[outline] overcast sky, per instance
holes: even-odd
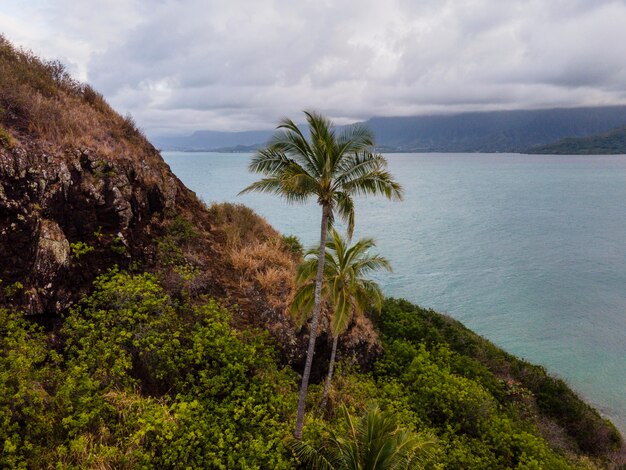
[[[312,0],[0,0],[0,30],[8,39],[47,58],[60,58],[78,78],[91,82],[121,114],[131,113],[148,135],[188,134],[197,129],[228,130],[270,129],[283,115],[299,120],[301,109],[317,109],[343,124],[377,115],[409,115],[476,110],[535,108],[590,105],[626,104],[626,1],[587,0]]]

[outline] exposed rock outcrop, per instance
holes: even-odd
[[[220,209],[208,208],[175,177],[156,149],[148,142],[130,117],[120,117],[92,87],[74,81],[57,62],[43,62],[26,51],[17,50],[0,35],[0,281],[0,306],[56,319],[90,290],[95,277],[116,265],[121,268],[155,272],[171,295],[186,295],[200,300],[204,294],[216,298],[235,311],[235,327],[258,327],[268,330],[281,348],[284,362],[297,365],[303,360],[306,344],[306,329],[299,330],[284,312],[291,290],[297,260],[286,253],[280,235],[264,221],[247,208],[229,205]],[[367,320],[356,324],[339,347],[364,365],[381,349],[371,323]],[[257,256],[254,266],[246,266],[246,258],[236,262],[233,253],[246,249]],[[322,337],[318,354],[324,358],[331,343]],[[231,238],[237,233],[236,250]]]
[[[13,149],[0,148],[0,278],[5,286],[22,284],[20,289],[12,289],[12,298],[3,300],[31,314],[58,314],[69,306],[89,286],[95,275],[116,263],[124,266],[131,259],[149,265],[154,254],[153,237],[160,228],[164,212],[194,197],[171,173],[163,161],[158,167],[135,164],[132,158],[108,159],[98,155],[97,151],[85,149],[53,154],[46,152],[35,143],[24,146],[14,145]],[[159,158],[155,149],[152,159]]]

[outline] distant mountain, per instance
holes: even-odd
[[[549,144],[568,137],[586,137],[607,132],[614,128],[626,125],[626,106],[607,106],[603,107],[482,112],[408,117],[375,117],[363,122],[374,131],[379,150],[386,152],[523,152],[532,147]],[[153,138],[152,143],[163,150],[204,150],[239,151],[243,148],[253,149],[264,144],[271,137],[272,131],[226,132],[198,131],[187,137]]]
[[[229,150],[239,147],[248,147],[252,149],[257,146],[262,145],[269,139],[272,134],[272,130],[262,131],[224,132],[204,130],[194,132],[191,136],[171,137],[155,137],[151,139],[153,144],[158,148],[165,150],[211,150],[218,151]]]
[[[564,154],[569,155],[588,154],[626,154],[626,127],[620,127],[603,134],[579,138],[566,138],[554,143],[546,145],[533,147],[526,153],[537,154]]]
[[[522,152],[531,147],[551,143],[566,137],[584,137],[604,132],[616,127],[626,125],[626,106],[609,107],[485,112],[466,113],[453,115],[374,118],[364,122],[375,132],[377,145],[387,150],[419,152]]]

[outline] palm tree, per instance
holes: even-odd
[[[375,246],[374,240],[370,238],[359,239],[353,246],[348,246],[349,242],[333,229],[331,239],[327,241],[324,268],[323,297],[333,305],[334,311],[330,326],[333,343],[326,382],[320,408],[320,412],[325,409],[332,379],[339,335],[346,331],[354,314],[363,314],[368,307],[373,306],[378,310],[382,308],[383,296],[379,286],[374,282],[363,277],[370,272],[379,269],[392,270],[389,261],[378,255],[369,255],[367,251]],[[300,286],[295,295],[291,305],[292,312],[301,315],[300,319],[304,320],[303,315],[310,313],[318,261],[314,250],[310,250],[305,256],[305,262],[301,264],[298,270],[297,282]]]
[[[374,139],[370,130],[360,125],[348,126],[338,133],[330,121],[315,112],[305,111],[310,137],[306,138],[296,124],[290,119],[282,120],[267,147],[258,151],[253,158],[249,166],[250,171],[261,173],[266,176],[245,188],[241,193],[257,191],[275,194],[293,203],[303,202],[314,196],[322,209],[318,260],[313,311],[311,319],[309,343],[299,396],[296,424],[294,435],[297,439],[301,438],[304,421],[305,403],[318,326],[326,242],[328,228],[333,222],[335,211],[347,222],[350,236],[354,227],[354,195],[382,194],[391,199],[402,199],[402,189],[386,169],[386,161],[383,156],[374,152]]]
[[[340,433],[332,432],[329,439],[319,449],[303,441],[294,441],[292,445],[299,458],[311,468],[322,470],[403,470],[423,468],[422,462],[436,442],[436,438],[430,433],[417,434],[400,427],[395,416],[389,413],[383,412],[375,405],[357,422],[350,414],[345,407],[341,407],[346,429]]]

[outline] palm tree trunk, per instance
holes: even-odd
[[[328,215],[330,208],[326,205],[322,205],[322,212],[320,242],[318,258],[318,265],[314,295],[314,304],[310,329],[310,335],[305,366],[303,374],[299,396],[296,424],[294,435],[295,439],[301,439],[304,422],[305,403],[311,369],[314,353],[318,325],[321,300],[321,294],[325,256],[326,241],[328,229]]]
[[[333,376],[334,366],[335,359],[338,342],[338,334],[334,338],[333,343],[329,366],[328,373],[326,380],[324,391],[319,410],[320,415],[324,412],[326,405],[329,393],[331,382]]]

